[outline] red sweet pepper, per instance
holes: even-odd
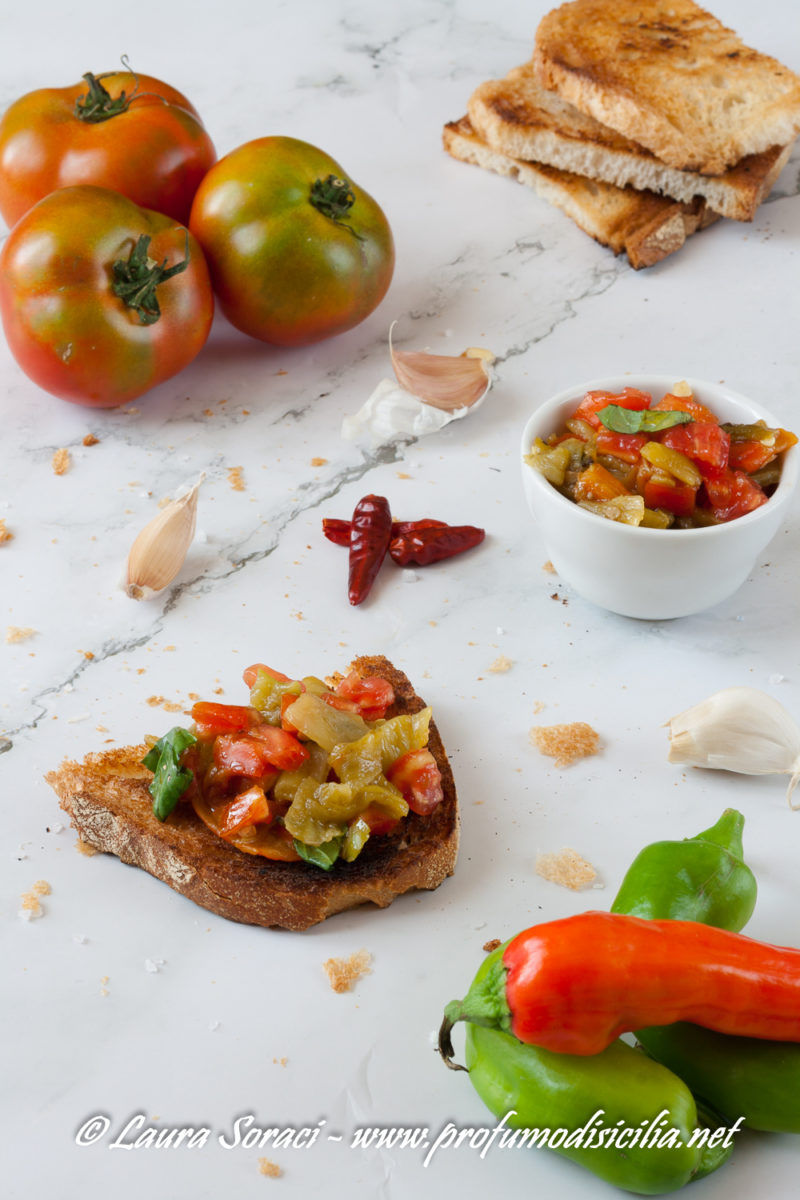
[[[454,1021],[465,1020],[509,1032],[522,1041],[556,1052],[580,1055],[598,1055],[623,1032],[684,1021],[729,1034],[773,1040],[800,1042],[800,949],[772,946],[742,935],[691,921],[653,920],[601,912],[590,912],[532,927],[510,941],[484,979],[475,983],[465,999],[447,1006],[442,1031],[447,1037]]]
[[[349,546],[349,575],[348,594],[351,605],[358,605],[367,597],[388,550],[391,536],[392,520],[388,501],[383,497],[370,494],[362,498],[356,506],[352,516]]]

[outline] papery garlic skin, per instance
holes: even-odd
[[[384,379],[378,384],[373,393],[358,412],[343,419],[340,433],[345,440],[356,442],[370,442],[374,445],[380,445],[401,437],[419,437],[438,431],[453,420],[463,418],[478,405],[446,411],[427,404],[401,387],[394,380]]]
[[[199,488],[205,476],[201,475],[197,482],[180,490],[169,504],[145,526],[134,541],[128,556],[124,590],[129,597],[138,600],[149,599],[163,591],[180,571],[195,533]]]
[[[789,774],[791,778],[786,796],[792,808],[791,796],[800,778],[800,727],[784,707],[772,697],[756,689],[745,687],[732,687],[717,692],[701,703],[670,719],[670,744],[668,757],[670,762],[747,774]]]

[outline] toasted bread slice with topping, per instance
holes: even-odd
[[[442,780],[443,799],[429,817],[410,812],[393,833],[370,839],[353,863],[337,861],[329,872],[304,862],[275,861],[236,850],[202,823],[189,804],[180,804],[164,823],[155,818],[148,788],[153,776],[140,762],[148,748],[144,744],[90,755],[82,762],[67,761],[46,777],[84,842],[142,868],[201,906],[231,920],[302,931],[336,913],[368,902],[384,908],[401,894],[414,889],[435,889],[454,871],[459,837],[458,801],[452,773],[436,724],[431,720],[428,747],[436,761]],[[425,705],[405,675],[381,656],[357,658],[350,668],[363,677],[379,675],[392,683],[396,698],[386,717],[420,711]]]
[[[517,179],[570,216],[583,231],[618,254],[624,251],[633,267],[637,269],[653,265],[681,248],[688,236],[714,221],[717,216],[699,198],[690,204],[680,203],[651,192],[619,187],[552,167],[514,158],[490,148],[475,134],[467,117],[444,126],[443,145],[453,157]]]
[[[690,0],[574,0],[546,14],[537,30],[533,61],[540,82],[577,108],[643,146],[672,167],[717,176],[746,156],[791,143],[800,131],[800,78],[773,58],[748,48],[735,33]]]
[[[491,149],[514,158],[552,166],[622,187],[628,186],[653,191],[689,204],[701,196],[711,209],[723,216],[744,221],[750,220],[790,157],[791,145],[770,148],[759,154],[749,155],[718,177],[669,167],[650,151],[575,108],[555,93],[544,89],[538,81],[531,61],[510,71],[503,80],[491,80],[479,86],[469,100],[468,115],[473,129]]]

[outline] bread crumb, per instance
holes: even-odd
[[[246,487],[243,476],[243,469],[240,465],[229,469],[228,474],[228,480],[232,490],[242,492],[246,490]]]
[[[175,701],[170,701],[161,695],[152,695],[146,699],[146,703],[152,707],[161,707],[168,712],[179,712],[183,711],[183,705]]]
[[[599,734],[589,725],[583,722],[574,722],[569,724],[533,727],[529,732],[529,738],[542,754],[555,758],[557,767],[565,767],[571,765],[580,758],[596,754],[600,746]]]
[[[93,433],[89,433],[84,436],[83,441],[83,445],[88,447],[94,445],[99,444],[99,440]]]
[[[543,711],[546,707],[546,703],[538,699],[533,706],[533,714],[537,715]]]
[[[90,843],[78,837],[75,844],[77,850],[86,857],[93,856],[99,852],[97,848]]]
[[[313,467],[321,467],[327,464],[329,460],[327,458],[319,456],[315,456],[310,460],[310,464]]]
[[[396,478],[403,480],[408,480],[412,478],[411,474],[404,472],[396,472]]]
[[[280,1178],[283,1174],[283,1170],[279,1165],[264,1157],[258,1158],[259,1174],[273,1178]]]
[[[501,941],[498,937],[485,942],[482,949],[487,953],[491,953],[501,945]]]
[[[18,643],[33,637],[37,632],[34,628],[28,627],[20,627],[11,625],[7,627],[5,639],[7,643]]]
[[[7,527],[6,524],[5,519],[0,518],[0,545],[8,542],[13,539],[14,535]]]
[[[42,917],[45,911],[40,902],[40,897],[51,894],[51,886],[47,880],[38,880],[33,885],[30,891],[22,894],[20,898],[21,907],[18,915],[25,920],[30,920]]]
[[[572,848],[564,848],[558,852],[538,853],[535,864],[535,870],[542,878],[573,890],[581,890],[594,882],[597,874],[595,868]]]
[[[52,468],[54,473],[59,476],[68,472],[71,466],[71,457],[68,448],[60,448],[53,453],[52,460]]]
[[[365,948],[353,953],[348,959],[342,958],[330,958],[323,964],[333,990],[339,993],[351,990],[359,979],[366,974],[371,973],[371,966],[372,956]]]
[[[555,574],[557,573],[551,561],[547,560],[542,566],[542,570],[550,574]]]
[[[504,673],[510,670],[513,665],[513,661],[505,655],[501,655],[492,662],[488,669],[490,673]]]
[[[281,1066],[285,1068],[288,1062],[288,1058],[284,1056],[279,1059],[273,1056],[273,1064]]]

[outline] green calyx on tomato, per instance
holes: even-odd
[[[185,271],[189,264],[190,256],[187,230],[185,244],[185,258],[167,269],[166,258],[160,265],[148,257],[148,249],[151,239],[149,235],[140,235],[127,260],[120,259],[114,262],[112,268],[113,279],[112,292],[138,314],[141,324],[152,325],[162,316],[156,289],[172,277]]]
[[[78,119],[87,123],[99,123],[125,112],[128,108],[136,90],[129,95],[124,90],[114,99],[100,81],[103,76],[96,76],[89,71],[81,77],[86,81],[88,89],[86,93],[77,97],[74,108],[74,114]]]
[[[339,225],[345,227],[359,240],[363,240],[360,234],[342,219],[348,214],[355,201],[355,195],[348,181],[329,174],[325,180],[316,179],[311,188],[310,202],[316,209]]]

